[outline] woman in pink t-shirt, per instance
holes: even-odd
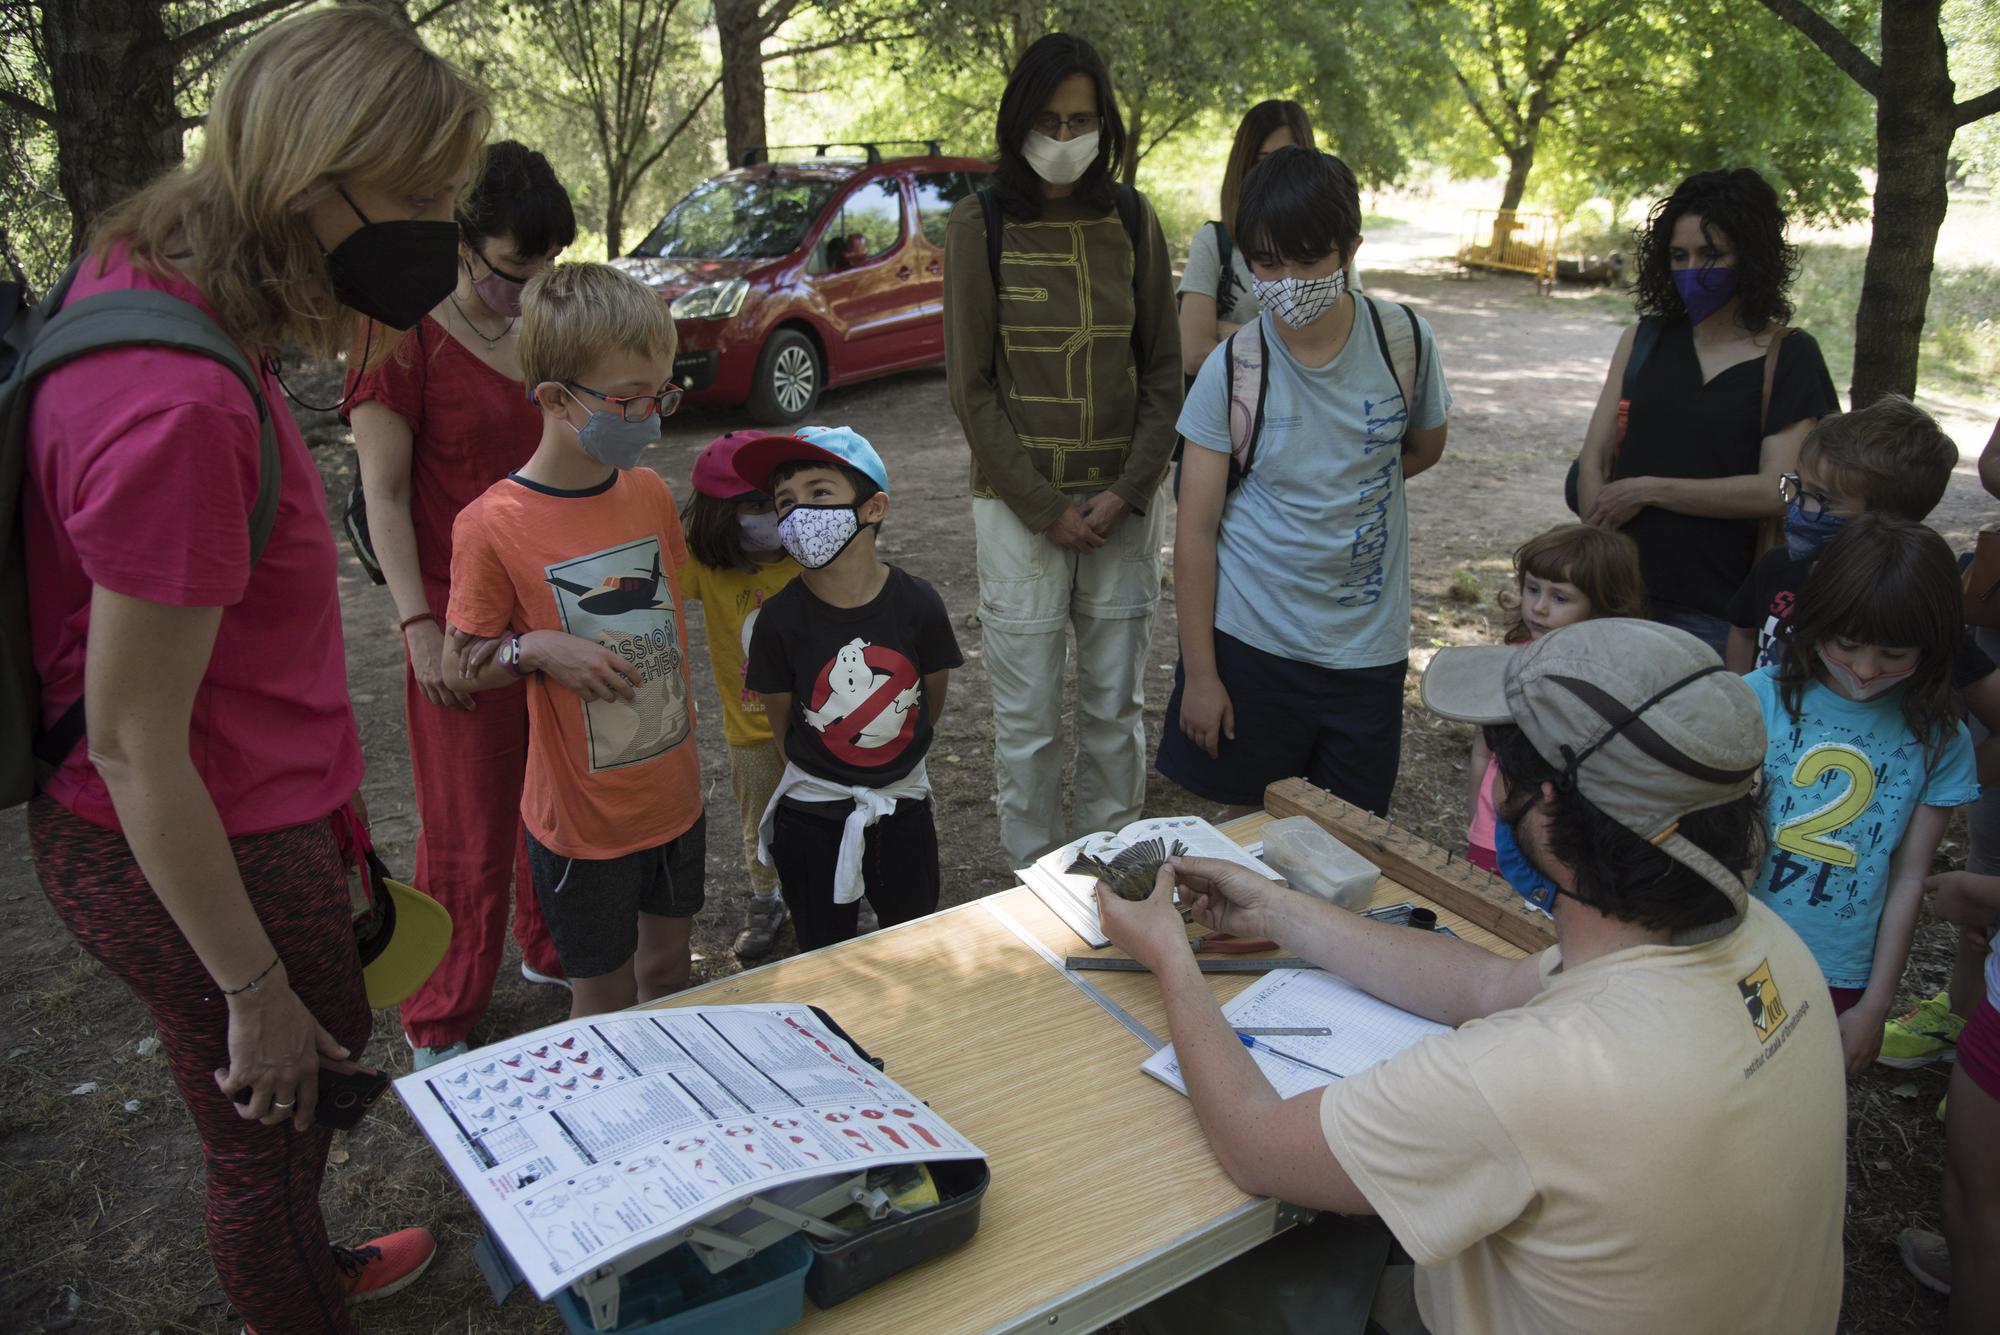
[[[46,730],[82,697],[88,729],[29,808],[36,873],[65,927],[147,1006],[203,1145],[207,1242],[225,1294],[249,1329],[266,1333],[353,1332],[348,1306],[408,1284],[436,1250],[426,1229],[408,1229],[356,1249],[331,1247],[317,1197],[331,1134],[313,1120],[321,1068],[351,1069],[371,1031],[335,821],[355,797],[363,765],[346,688],[335,558],[319,475],[285,403],[273,358],[294,346],[325,356],[357,345],[383,348],[451,287],[457,238],[449,218],[490,120],[483,96],[380,11],[342,5],[282,21],[250,41],[223,79],[210,108],[200,158],[158,179],[100,221],[67,301],[121,288],[160,291],[200,306],[264,371],[259,389],[280,441],[279,512],[260,557],[251,559],[249,517],[261,480],[259,403],[224,365],[178,349],[127,347],[96,352],[61,367],[39,382],[29,418],[23,512],[31,633]]]
[[[453,521],[464,506],[529,459],[541,438],[541,415],[522,384],[516,335],[522,287],[574,241],[575,223],[569,198],[544,156],[509,140],[489,146],[480,183],[460,208],[458,284],[390,358],[349,378],[348,400],[374,551],[390,590],[406,654],[406,718],[420,826],[413,883],[449,909],[455,930],[438,970],[400,1008],[418,1069],[462,1051],[491,998],[507,927],[510,878],[514,887],[514,930],[527,978],[559,982],[562,968],[534,897],[520,811],[529,737],[525,683],[480,695],[477,703],[444,687],[442,619],[448,602]]]

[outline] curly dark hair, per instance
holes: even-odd
[[[1773,188],[1753,169],[1699,171],[1683,181],[1668,198],[1655,207],[1645,227],[1635,234],[1636,270],[1635,296],[1638,313],[1679,321],[1687,312],[1673,281],[1670,254],[1673,229],[1684,215],[1698,216],[1704,233],[1712,242],[1719,232],[1735,250],[1739,306],[1736,322],[1748,332],[1759,333],[1774,323],[1788,323],[1794,311],[1787,294],[1800,266],[1797,248],[1785,240],[1786,215]]]

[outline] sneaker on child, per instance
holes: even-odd
[[[1966,1021],[1951,1011],[1948,993],[1940,993],[1921,1002],[1910,1012],[1885,1024],[1879,1064],[1898,1069],[1916,1069],[1933,1063],[1954,1061],[1956,1044]]]
[[[790,918],[782,898],[774,893],[767,898],[753,897],[746,914],[745,924],[734,939],[732,950],[739,960],[746,962],[762,960],[774,950],[778,933]]]

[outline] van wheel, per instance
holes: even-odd
[[[749,406],[753,418],[765,424],[788,425],[804,419],[815,406],[823,384],[823,367],[812,341],[796,329],[780,329],[770,339],[762,350],[755,372]]]

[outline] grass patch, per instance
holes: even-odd
[[[1477,575],[1469,569],[1459,568],[1454,573],[1450,584],[1444,593],[1448,602],[1464,606],[1475,606],[1483,600],[1483,587]]]
[[[2000,267],[1982,263],[1939,262],[1934,269],[1920,350],[1921,387],[1956,397],[1990,395],[2000,379],[2000,286]],[[1855,321],[1866,258],[1866,246],[1809,242],[1801,247],[1801,271],[1794,287],[1795,323],[1811,332],[1819,344],[1835,383],[1844,392],[1852,377]]]

